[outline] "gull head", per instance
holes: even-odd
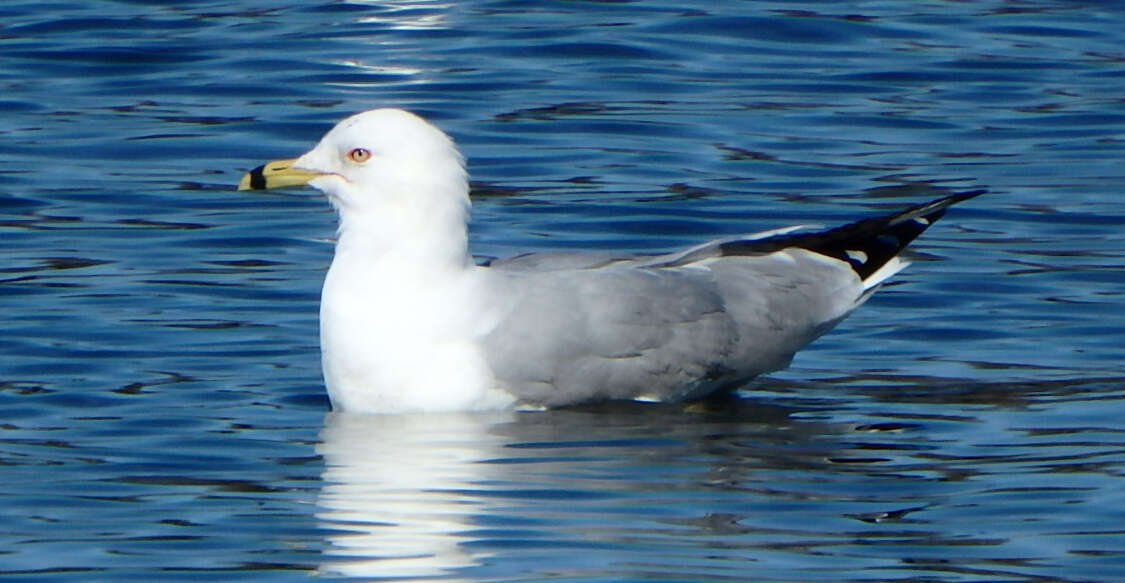
[[[262,165],[244,176],[239,186],[239,190],[264,189],[308,185],[325,193],[340,212],[362,214],[368,211],[384,211],[389,208],[408,206],[423,209],[455,201],[459,205],[468,205],[468,189],[464,161],[452,140],[438,128],[412,113],[398,109],[376,109],[354,115],[340,122],[327,133],[313,149],[296,159],[275,161]]]

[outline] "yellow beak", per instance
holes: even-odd
[[[288,159],[269,162],[258,167],[243,176],[237,190],[261,190],[279,188],[291,186],[302,186],[324,174],[296,169],[293,166],[297,159]]]

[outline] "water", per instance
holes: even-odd
[[[271,2],[15,1],[0,6],[0,295],[0,516],[0,574],[5,581],[355,580],[526,581],[1113,581],[1125,579],[1125,371],[1122,366],[1125,151],[1125,10],[1100,2],[630,3],[556,2]],[[267,159],[301,154],[334,121],[356,111],[390,104],[428,115],[462,143],[477,183],[472,245],[482,258],[538,249],[670,250],[712,237],[802,222],[832,223],[933,196],[937,187],[989,187],[994,193],[957,208],[918,242],[915,265],[787,370],[749,385],[738,403],[711,411],[636,405],[553,412],[385,418],[330,415],[319,377],[316,314],[320,279],[330,257],[334,217],[319,197],[294,193],[246,194],[232,191],[241,173]]]

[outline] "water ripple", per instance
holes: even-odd
[[[12,581],[307,580],[309,575],[476,581],[643,579],[805,581],[929,580],[1062,582],[1122,579],[1122,395],[1123,145],[1121,13],[1086,3],[837,4],[771,3],[326,2],[287,6],[263,0],[186,5],[16,0],[0,5],[0,299],[0,443],[3,575]],[[943,188],[985,185],[993,193],[957,210],[916,244],[913,266],[785,371],[747,386],[739,401],[684,409],[617,405],[580,410],[395,420],[328,416],[319,369],[316,304],[335,226],[331,209],[311,193],[245,195],[232,190],[241,173],[266,159],[299,154],[346,113],[387,104],[411,108],[435,120],[464,146],[474,179],[473,247],[482,259],[537,249],[664,251],[712,238],[798,223],[832,224],[933,196]]]

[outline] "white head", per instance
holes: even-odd
[[[314,149],[294,161],[293,168],[317,174],[307,184],[326,193],[343,216],[349,213],[386,212],[388,208],[405,206],[422,209],[436,205],[468,207],[467,179],[463,158],[450,138],[439,129],[414,114],[399,109],[376,109],[357,114],[342,121],[326,134]]]
[[[324,192],[340,214],[340,233],[337,249],[363,247],[366,253],[384,253],[391,250],[414,259],[442,257],[460,264],[467,260],[468,181],[463,159],[452,140],[440,130],[414,114],[399,109],[377,109],[358,114],[341,121],[322,138],[315,148],[297,159],[271,162],[254,169],[241,180],[240,189],[262,189],[308,185]]]

